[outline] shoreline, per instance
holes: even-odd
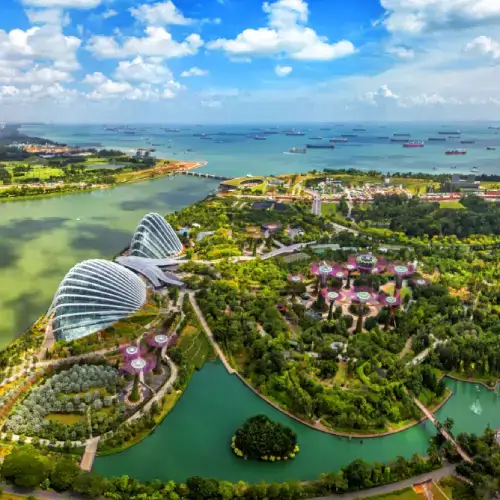
[[[107,190],[141,182],[152,181],[158,179],[180,174],[204,167],[208,164],[208,161],[206,161],[184,163],[184,168],[163,172],[161,172],[153,177],[132,179],[113,184],[105,185],[101,185],[93,187],[71,190],[73,191],[55,192],[46,191],[46,193],[20,196],[4,197],[0,197],[0,202],[25,201],[33,199],[39,199],[60,196],[72,195],[97,191],[107,191]],[[19,184],[21,185],[12,185],[7,189],[14,188],[21,188],[25,185]],[[152,173],[150,169],[143,171],[145,172]],[[169,159],[162,159],[159,161],[165,161]]]

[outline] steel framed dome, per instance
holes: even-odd
[[[59,286],[47,315],[53,314],[53,333],[57,339],[69,341],[81,338],[108,327],[117,321],[134,313],[142,307],[146,301],[146,284],[131,271],[115,263],[98,259],[94,259],[81,262],[72,268],[63,279]]]
[[[130,255],[138,257],[157,259],[162,259],[166,257],[178,255],[182,250],[182,245],[176,233],[170,225],[165,220],[162,216],[156,213],[149,213],[142,218],[134,234],[130,247]]]

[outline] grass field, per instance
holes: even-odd
[[[337,203],[322,203],[321,206],[321,215],[326,216],[330,215],[331,214],[335,214],[337,211]]]
[[[14,184],[20,182],[21,180],[34,178],[44,180],[49,178],[52,176],[59,177],[63,177],[63,171],[59,168],[52,167],[40,165],[31,165],[32,170],[21,176],[12,177],[12,181]],[[25,163],[17,162],[19,163],[12,163],[6,164],[6,169],[13,175],[13,170],[15,166],[20,165],[25,165]]]
[[[439,201],[440,208],[457,209],[465,209],[465,207],[459,202],[461,201],[441,201],[440,203]]]
[[[411,487],[405,489],[396,491],[386,495],[378,495],[364,498],[366,500],[424,500],[424,496],[419,494],[415,493]]]
[[[68,413],[51,413],[46,416],[43,420],[48,420],[52,422],[59,422],[68,425],[73,425],[85,421],[87,417],[84,415]]]
[[[181,333],[179,341],[177,345],[182,351],[184,356],[189,363],[193,365],[198,369],[201,369],[206,360],[213,356],[213,351],[209,340],[201,329],[189,323],[188,323]]]

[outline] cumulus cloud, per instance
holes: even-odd
[[[400,59],[413,59],[415,56],[415,51],[412,49],[408,47],[400,45],[396,46],[392,46],[387,48],[387,52],[392,55]]]
[[[103,13],[102,16],[104,19],[108,19],[113,17],[119,14],[118,13],[118,12],[112,9],[109,9]]]
[[[250,28],[243,31],[234,39],[227,39],[223,38],[210,42],[207,47],[213,50],[221,50],[232,56],[242,57],[249,56],[268,56],[282,54],[297,60],[331,60],[353,54],[357,51],[350,41],[344,40],[334,43],[328,43],[326,37],[320,36],[312,29],[306,26],[309,14],[308,5],[304,0],[277,0],[272,3],[264,2],[263,9],[268,16],[268,26],[256,29]]]
[[[144,31],[145,37],[126,37],[122,45],[118,42],[115,36],[94,36],[90,39],[87,49],[91,51],[94,55],[100,58],[120,58],[140,55],[145,56],[157,56],[167,58],[173,58],[196,54],[198,50],[203,44],[201,37],[197,34],[192,34],[187,37],[181,42],[176,42],[165,28],[161,27],[148,26]]]
[[[70,23],[70,17],[68,13],[64,14],[61,9],[47,9],[37,10],[29,9],[25,11],[28,19],[31,24],[53,24],[63,26],[65,26]]]
[[[205,76],[208,74],[208,70],[204,70],[199,68],[195,66],[196,67],[193,67],[188,70],[183,71],[180,76],[183,77]]]
[[[186,18],[173,3],[171,0],[167,0],[166,2],[161,2],[151,5],[147,4],[143,4],[136,8],[130,8],[129,11],[137,20],[145,24],[152,26],[177,25],[185,25],[192,24],[195,20],[188,18]]]
[[[464,48],[465,52],[469,52],[478,55],[489,57],[495,60],[500,58],[500,42],[495,40],[490,37],[484,36],[479,36],[467,44]]]
[[[58,82],[68,82],[73,80],[72,76],[67,72],[52,68],[52,67],[35,67],[24,70],[11,64],[7,65],[0,64],[0,83],[7,84],[36,84],[49,85]]]
[[[46,8],[57,8],[80,9],[91,9],[96,7],[101,4],[101,0],[22,0],[24,4],[35,7]]]
[[[403,32],[417,34],[440,29],[456,29],[469,28],[492,23],[500,20],[500,2],[496,0],[381,0],[382,7],[387,11],[383,22],[390,32]]]
[[[131,61],[120,61],[114,75],[119,80],[148,82],[156,84],[172,78],[172,74],[170,70],[154,58],[151,58],[145,61],[140,55]]]
[[[27,59],[32,61],[39,59],[52,61],[55,68],[67,71],[77,69],[79,65],[77,60],[76,53],[82,41],[79,38],[71,36],[65,36],[62,32],[60,26],[46,24],[40,27],[33,27],[25,31],[18,29],[7,32],[0,30],[0,59],[9,60]]]
[[[360,97],[360,100],[373,105],[377,106],[385,102],[389,101],[396,102],[401,98],[391,90],[388,85],[384,84],[377,91],[373,92],[369,92]]]
[[[78,94],[77,90],[67,88],[58,83],[54,83],[50,85],[33,84],[25,88],[21,88],[14,86],[0,86],[0,102],[11,103],[28,103],[43,100],[45,99],[51,102],[67,102],[74,99]]]
[[[275,74],[280,77],[284,77],[289,75],[292,71],[294,69],[290,66],[283,66],[277,65],[275,68]]]

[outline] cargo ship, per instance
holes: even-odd
[[[444,153],[447,155],[463,155],[467,154],[467,150],[465,149],[451,149],[453,150],[448,150]]]
[[[126,130],[125,129],[124,134],[129,135],[135,135],[136,132],[132,130],[128,131],[130,130]]]
[[[267,137],[265,136],[254,136],[253,139],[256,140],[260,141],[267,140]]]
[[[406,143],[407,141],[407,139],[401,138],[392,138],[391,137],[390,142],[395,143]]]
[[[409,137],[412,135],[408,133],[394,133],[393,136],[396,137]]]
[[[196,133],[192,135],[195,137],[203,137],[207,135],[204,133]]]
[[[334,144],[306,144],[306,148],[313,149],[333,149],[335,148]]]
[[[348,141],[348,139],[344,137],[340,138],[332,138],[328,141],[331,143],[347,143]]]
[[[453,139],[460,139],[461,137],[462,136],[451,135],[449,136],[448,137],[448,138]]]
[[[431,137],[427,139],[429,140],[427,141],[438,142],[445,142],[447,140],[446,137]]]
[[[378,136],[377,139],[380,140],[387,140],[390,138],[387,136]]]
[[[457,130],[455,131],[439,131],[438,134],[443,135],[460,135],[461,133],[461,131]]]
[[[280,134],[278,133],[281,133],[277,130],[266,130],[262,132],[266,135]]]
[[[424,147],[424,142],[418,141],[410,141],[412,142],[407,142],[403,144],[403,147],[406,148],[420,148]]]
[[[330,128],[320,128],[320,130],[324,131],[328,131],[332,129]]]
[[[289,131],[284,133],[286,134],[284,135],[291,136],[302,136],[306,135],[302,132],[296,131]]]
[[[164,128],[163,130],[166,132],[179,132],[179,129],[177,128]]]
[[[344,138],[355,138],[359,136],[355,134],[354,134],[342,134],[341,137]]]
[[[363,128],[355,128],[351,130],[353,130],[353,132],[366,132],[367,130]]]
[[[307,149],[294,147],[290,149],[289,153],[296,154],[304,154],[308,151],[306,150]]]
[[[308,138],[311,140],[323,140],[323,137],[321,136],[312,136]]]
[[[487,147],[486,149],[490,151],[496,150],[496,148],[491,146],[487,146]]]
[[[475,142],[475,140],[462,140],[461,143],[464,144],[474,144]]]
[[[500,130],[500,126],[489,126],[488,129],[493,130]]]
[[[213,140],[213,137],[205,135],[204,135],[200,137],[200,139],[207,140]]]

